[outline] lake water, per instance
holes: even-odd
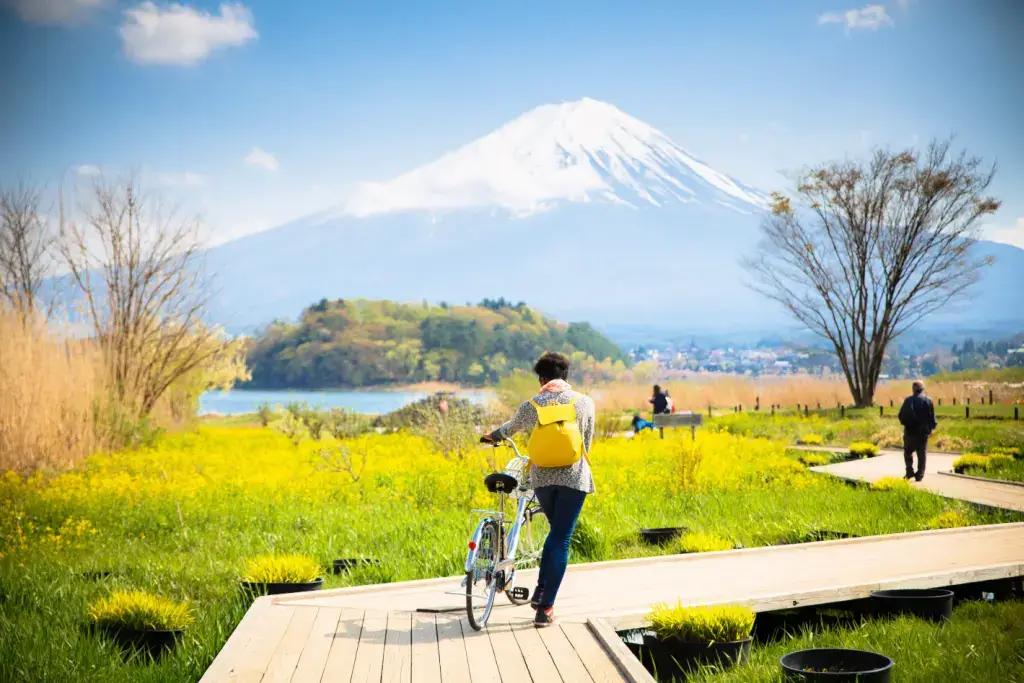
[[[255,412],[260,404],[266,402],[272,407],[285,405],[291,402],[304,402],[312,406],[328,409],[337,407],[363,414],[385,414],[433,394],[422,392],[382,391],[327,391],[237,390],[227,391],[208,391],[200,397],[199,415],[214,414],[231,415]],[[492,395],[485,391],[468,391],[457,393],[461,397],[482,405]]]

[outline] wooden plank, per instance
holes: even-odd
[[[411,631],[412,625],[410,613],[390,613],[387,617],[386,637],[381,682],[386,683],[411,683]]]
[[[523,622],[509,624],[511,629],[518,644],[531,676],[534,681],[555,682],[563,680],[551,656],[540,637],[538,630],[532,623]]]
[[[460,619],[447,616],[438,616],[436,622],[441,679],[443,683],[470,683],[471,679],[468,656]],[[494,666],[493,654],[488,652],[492,666]]]
[[[659,414],[654,416],[653,423],[655,428],[675,427],[684,426],[703,426],[703,414],[699,413],[677,413],[675,414]]]
[[[462,630],[471,680],[475,683],[501,683],[497,659],[489,633],[485,631],[477,631],[470,626],[467,618],[463,617],[457,620]]]
[[[288,683],[291,679],[320,608],[312,607],[296,607],[287,629],[269,663],[261,683]]]
[[[600,619],[589,619],[587,623],[588,627],[625,677],[629,683],[655,683],[655,680],[628,648],[619,636],[606,622]]]
[[[596,683],[619,683],[625,679],[615,663],[596,638],[594,634],[586,624],[580,623],[563,623],[560,628],[583,663],[592,679]]]
[[[232,670],[244,651],[253,635],[266,624],[263,618],[264,614],[271,608],[271,601],[266,598],[258,598],[250,607],[224,644],[212,663],[200,680],[200,683],[221,683],[228,680]]]
[[[412,643],[411,662],[412,680],[416,683],[441,683],[441,673],[438,631],[435,616],[431,614],[415,613],[412,617]]]
[[[229,681],[236,681],[240,683],[259,683],[263,676],[295,612],[295,607],[273,605],[264,618],[267,622],[268,628],[252,638],[247,645]]]
[[[552,627],[536,630],[541,640],[554,663],[564,683],[591,683],[592,679],[580,657],[568,639],[561,626],[557,625]]]
[[[533,680],[519,646],[508,622],[499,620],[492,614],[489,625],[485,631],[493,649],[494,656],[501,679],[506,683],[515,683]],[[467,639],[467,648],[473,647],[473,643]],[[548,683],[545,681],[538,681],[538,683]]]
[[[296,683],[317,683],[321,680],[335,636],[342,613],[341,608],[324,607],[319,609],[303,649],[292,678]]]
[[[322,681],[343,681],[354,680],[354,671],[356,659],[362,642],[364,622],[364,612],[360,610],[344,609],[338,623],[323,672]],[[384,658],[382,649],[379,657]],[[369,669],[369,663],[364,664]]]

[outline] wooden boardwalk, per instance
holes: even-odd
[[[927,490],[943,497],[962,500],[977,504],[1024,512],[1024,487],[1015,484],[977,478],[952,475],[953,463],[959,456],[950,454],[928,453],[926,465],[926,475],[921,482],[910,480],[913,487]],[[901,477],[906,471],[902,452],[888,450],[875,457],[849,461],[816,467],[811,470],[850,480],[873,482],[885,476]],[[829,448],[813,450],[843,451]]]
[[[487,632],[473,632],[460,615],[464,600],[447,592],[459,590],[460,578],[436,579],[262,598],[253,605],[203,678],[203,683],[227,681],[291,681],[295,683],[338,681],[496,681],[651,681],[613,631],[641,626],[652,604],[679,599],[688,604],[739,603],[763,611],[861,598],[883,587],[933,587],[1024,575],[1024,523],[1018,523],[719,552],[571,565],[556,606],[560,628],[538,631],[532,628],[530,607],[496,606]],[[524,572],[523,585],[531,585],[536,575]]]

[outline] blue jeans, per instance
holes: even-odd
[[[535,490],[536,496],[549,522],[550,530],[544,544],[539,568],[538,589],[541,595],[540,609],[547,609],[553,605],[567,567],[571,539],[587,494],[581,491],[561,486],[543,486]]]

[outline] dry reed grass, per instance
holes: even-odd
[[[76,340],[52,330],[42,320],[30,320],[26,325],[19,314],[0,308],[0,470],[26,471],[40,467],[60,468],[73,466],[85,456],[102,446],[103,439],[98,430],[95,409],[106,395],[102,360],[94,343],[84,340]]]
[[[845,380],[838,378],[822,378],[805,376],[768,377],[754,378],[732,375],[695,374],[683,379],[661,381],[661,386],[668,390],[678,410],[706,411],[708,407],[724,409],[742,405],[744,409],[752,409],[759,398],[761,409],[767,409],[773,404],[788,408],[807,405],[810,409],[835,407],[839,404],[852,405],[852,399]],[[651,393],[651,385],[620,382],[588,388],[600,411],[647,410]],[[930,383],[926,381],[926,392],[934,399],[942,398],[944,404],[951,404],[954,397],[960,403],[970,396],[977,403],[983,395],[987,403],[988,388],[992,388],[995,402],[1008,403],[1020,399],[1024,393],[1021,389],[1006,384],[981,387],[978,383],[950,382]],[[875,404],[900,403],[911,391],[910,380],[881,382],[875,393]]]

